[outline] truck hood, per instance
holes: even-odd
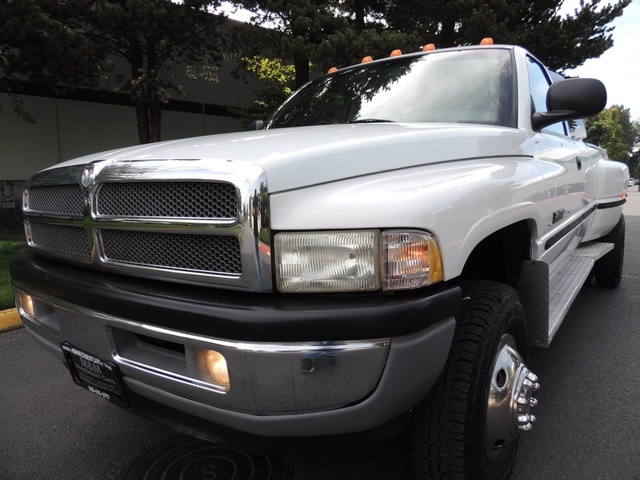
[[[99,160],[118,162],[122,161],[200,159],[211,161],[214,169],[216,162],[247,162],[259,165],[266,173],[269,191],[273,193],[360,176],[428,164],[470,159],[495,157],[532,156],[525,132],[519,130],[493,126],[472,125],[383,123],[379,124],[359,124],[301,127],[204,136],[125,148],[81,157],[50,168],[80,165]]]

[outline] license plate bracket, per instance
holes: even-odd
[[[106,361],[67,342],[63,342],[61,345],[62,350],[67,360],[73,381],[80,386],[92,393],[121,406],[126,406],[127,402],[122,385],[121,375],[117,365],[112,362]]]

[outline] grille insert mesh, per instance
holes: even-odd
[[[29,188],[28,193],[28,209],[35,212],[65,215],[83,215],[83,192],[80,186],[76,184],[69,185],[60,185],[38,186]]]
[[[209,273],[231,274],[240,275],[242,271],[239,240],[235,237],[225,236],[200,235],[116,230],[101,230],[99,233],[104,255],[108,260],[113,262],[182,270],[198,271]]]
[[[91,255],[88,239],[84,228],[80,227],[30,222],[31,240],[35,246],[60,254],[85,260],[89,260]]]
[[[136,183],[106,183],[101,185],[97,193],[97,214],[104,216],[142,217],[184,218],[216,218],[233,219],[237,217],[238,206],[235,188],[231,184],[219,182],[138,182]]]

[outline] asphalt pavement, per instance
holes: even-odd
[[[523,435],[513,476],[513,480],[600,479],[640,479],[640,416],[638,412],[640,393],[640,371],[638,359],[640,342],[640,192],[631,191],[625,211],[627,218],[626,253],[622,284],[615,290],[600,289],[593,282],[584,287],[549,349],[532,349],[528,366],[541,377],[542,390],[536,395],[540,402],[535,412],[539,420],[533,431]],[[0,480],[64,479],[109,480],[121,479],[127,470],[145,451],[177,437],[175,432],[135,416],[75,386],[61,363],[34,343],[23,328],[0,333]],[[368,456],[293,462],[293,480],[411,479],[407,460],[405,438]],[[202,479],[214,479],[209,474]]]

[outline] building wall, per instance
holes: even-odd
[[[26,111],[36,120],[35,124],[27,123],[15,114],[8,94],[0,92],[0,196],[7,197],[8,182],[20,183],[41,169],[72,158],[91,153],[138,144],[135,110],[130,102],[128,94],[80,89],[62,96],[55,96],[45,89],[33,87],[24,90],[19,97],[24,104]],[[235,79],[231,74],[234,64],[225,64],[218,71],[218,82],[180,78],[186,95],[172,95],[172,100],[162,108],[162,139],[166,140],[237,131],[241,131],[241,120],[231,116],[227,109],[229,105],[241,107],[250,106],[254,98],[255,83],[248,81]]]

